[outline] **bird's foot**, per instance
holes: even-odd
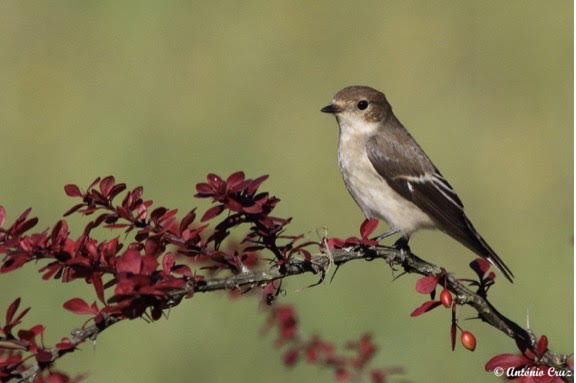
[[[402,237],[401,238],[397,240],[394,244],[394,248],[404,253],[406,253],[410,254],[411,252],[411,250],[408,244],[408,238]]]

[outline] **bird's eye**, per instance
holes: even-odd
[[[367,108],[368,106],[368,102],[366,100],[362,100],[358,102],[357,107],[358,109],[363,110]]]

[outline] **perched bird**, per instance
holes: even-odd
[[[379,240],[398,233],[402,236],[395,244],[398,248],[407,248],[410,235],[420,229],[439,229],[494,265],[512,282],[513,274],[501,259],[479,234],[465,214],[462,202],[451,186],[394,114],[390,105],[383,93],[367,86],[350,86],[339,91],[334,97],[331,104],[320,110],[335,115],[339,126],[338,161],[340,170],[347,189],[367,218],[384,220],[389,226],[389,231],[379,236]]]

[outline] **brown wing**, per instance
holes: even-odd
[[[375,135],[368,140],[366,147],[367,155],[375,169],[392,188],[403,197],[412,202],[423,211],[436,223],[437,227],[477,254],[490,260],[499,267],[506,277],[511,281],[513,275],[509,269],[477,232],[465,214],[463,204],[453,189],[418,145],[406,131],[397,131],[393,142],[384,135]]]

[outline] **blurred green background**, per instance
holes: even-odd
[[[518,277],[512,286],[500,278],[491,295],[493,303],[511,318],[525,324],[528,315],[534,332],[547,335],[554,351],[569,353],[573,348],[573,94],[572,2],[568,1],[309,1],[57,1],[4,0],[0,2],[0,203],[7,208],[10,220],[30,205],[41,221],[39,228],[51,226],[72,203],[63,193],[63,185],[71,182],[86,186],[94,177],[112,174],[132,186],[144,185],[146,195],[160,204],[185,210],[196,205],[194,185],[210,172],[226,175],[241,168],[249,176],[272,175],[264,187],[282,199],[277,214],[294,217],[291,233],[305,232],[313,240],[325,226],[330,236],[356,235],[362,216],[343,186],[336,165],[337,126],[334,119],[318,112],[342,86],[363,83],[385,91],[395,111],[461,195],[471,219]],[[185,381],[332,382],[331,373],[309,366],[285,369],[270,337],[262,339],[259,334],[264,319],[254,299],[230,301],[221,293],[194,297],[171,312],[169,319],[150,324],[140,320],[115,326],[81,351],[63,358],[58,367],[73,373],[87,372],[89,382],[180,382]],[[461,325],[477,334],[478,347],[475,353],[449,350],[449,311],[439,309],[416,319],[408,314],[427,298],[414,292],[414,275],[392,282],[392,275],[385,263],[359,263],[344,266],[333,283],[305,290],[313,278],[293,278],[282,301],[297,304],[304,332],[343,342],[370,330],[381,347],[373,366],[403,365],[411,382],[478,382],[497,381],[482,369],[493,354],[516,351],[513,341],[478,321],[463,321]],[[75,292],[56,282],[42,282],[31,264],[26,269],[0,277],[0,310],[19,295],[33,308],[26,324],[47,323],[47,342],[57,340],[84,319],[61,310],[61,304],[75,294],[91,301],[92,291],[79,283]],[[413,238],[412,249],[421,256],[462,275],[471,275],[467,265],[474,255],[444,235],[428,231]],[[473,316],[467,308],[461,318]]]

